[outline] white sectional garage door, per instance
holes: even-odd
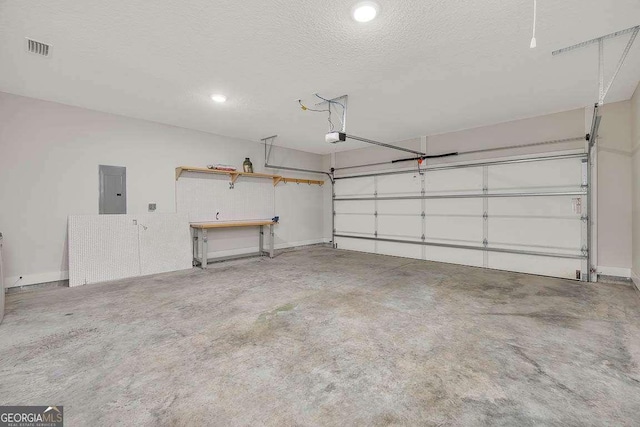
[[[408,172],[338,178],[335,182],[335,240],[337,248],[412,258],[575,279],[586,277],[586,226],[586,159],[581,154],[505,161],[484,162],[480,165],[435,166],[422,173]]]

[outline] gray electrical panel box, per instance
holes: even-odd
[[[115,166],[99,165],[99,214],[127,214],[126,189],[126,167]]]

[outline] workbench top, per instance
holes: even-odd
[[[208,222],[192,223],[190,224],[191,228],[198,229],[228,228],[235,227],[252,227],[270,225],[276,224],[276,222],[269,220],[265,220],[261,221],[230,221]]]

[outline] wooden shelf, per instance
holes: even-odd
[[[263,178],[272,179],[279,178],[279,175],[274,175],[255,173],[249,173],[237,171],[228,171],[211,169],[198,167],[193,167],[181,166],[176,168],[176,181],[180,177],[183,172],[193,172],[211,174],[218,174],[227,175],[231,177],[232,182],[235,182],[239,176],[244,176],[258,178]]]
[[[281,182],[287,183],[288,182],[294,182],[300,184],[302,183],[312,185],[318,185],[322,186],[325,182],[322,180],[315,180],[292,178],[283,177],[278,175],[274,175],[258,173],[249,173],[237,171],[228,171],[211,169],[199,167],[180,166],[175,169],[175,179],[177,181],[183,172],[192,172],[209,174],[228,175],[230,178],[230,183],[233,185],[240,176],[255,178],[272,179],[274,187]]]

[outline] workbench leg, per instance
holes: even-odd
[[[259,228],[259,252],[260,256],[263,256],[264,254],[264,226],[260,225]]]
[[[192,266],[196,266],[198,254],[197,255],[198,247],[198,232],[197,230],[192,228],[190,231],[192,240]]]
[[[269,225],[270,235],[270,242],[269,257],[272,258],[274,257],[274,243],[275,239],[274,234],[274,225],[272,224]]]
[[[200,251],[201,268],[206,270],[208,259],[208,246],[207,229],[199,229]]]

